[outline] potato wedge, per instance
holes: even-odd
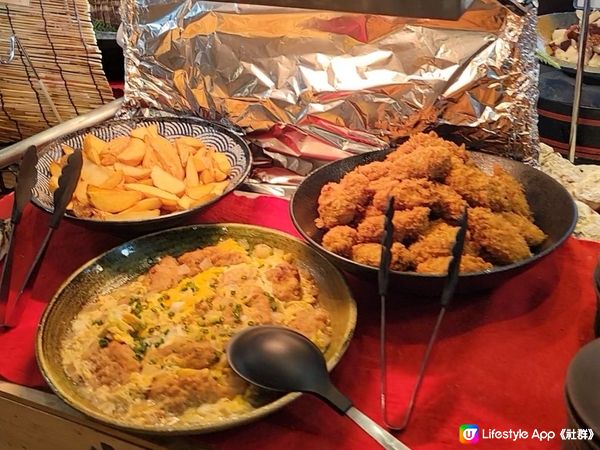
[[[180,137],[175,140],[176,143],[179,143],[192,147],[196,149],[205,148],[206,146],[203,141],[197,138],[188,136],[183,136],[185,137]]]
[[[109,215],[104,219],[110,221],[133,220],[143,220],[152,218],[160,216],[160,209],[151,209],[149,210],[133,211],[129,210],[121,212],[116,214]]]
[[[148,133],[147,127],[135,127],[137,128],[131,130],[130,133],[131,138],[135,138],[139,139],[143,141]]]
[[[151,172],[151,176],[154,186],[167,192],[169,192],[178,196],[185,192],[185,183],[164,170],[157,166],[153,167]]]
[[[143,140],[136,139],[131,139],[129,145],[120,153],[117,156],[118,161],[131,166],[136,166],[140,164],[143,160],[146,152],[146,146]]]
[[[183,181],[185,176],[185,172],[180,160],[179,155],[176,149],[169,140],[161,136],[150,136],[148,140],[154,151],[156,158],[163,169],[178,179]]]
[[[90,201],[90,202],[94,207],[103,211],[111,213],[117,213],[129,208],[142,199],[144,195],[140,192],[134,191],[126,191],[100,188],[89,185],[87,191]]]
[[[194,162],[192,158],[188,158],[186,166],[186,170],[185,183],[187,187],[193,187],[199,185],[199,180],[198,173],[195,166]]]
[[[213,187],[212,192],[217,195],[221,195],[226,189],[229,185],[229,180],[213,183]]]
[[[190,197],[186,195],[183,195],[177,202],[180,209],[185,210],[190,209],[192,205],[195,200]]]
[[[202,151],[198,151],[193,157],[193,159],[197,172],[202,172],[206,170],[209,170],[213,168],[213,160],[206,152]]]
[[[177,203],[178,197],[173,194],[160,189],[154,186],[150,186],[145,184],[137,183],[126,183],[123,185],[126,190],[132,191],[139,192],[143,194],[147,197],[154,197],[158,198],[162,201],[165,200]]]
[[[52,175],[49,180],[49,184],[48,187],[50,192],[54,192],[58,187],[58,183],[59,175]]]
[[[121,171],[115,171],[105,182],[98,186],[96,187],[99,187],[103,189],[114,189],[120,184],[124,181],[124,173]]]
[[[145,140],[146,148],[146,152],[144,158],[142,162],[142,167],[149,169],[159,164],[158,160],[152,147],[149,143],[148,139]]]
[[[110,168],[98,165],[95,164],[86,158],[84,158],[82,167],[81,176],[82,179],[92,185],[99,186],[103,184],[112,174],[115,171]]]
[[[151,173],[151,169],[149,168],[138,166],[132,166],[118,162],[117,161],[114,165],[115,170],[119,170],[123,172],[125,176],[138,179],[148,178]]]
[[[85,136],[83,140],[83,151],[85,156],[89,159],[96,164],[100,165],[100,154],[105,151],[108,146],[107,142],[88,132]]]
[[[61,147],[64,154],[65,155],[69,156],[70,154],[74,153],[75,150],[71,147],[65,144],[61,144]]]
[[[231,169],[231,164],[225,153],[222,153],[216,152],[212,154],[212,158],[215,163],[216,167],[227,176],[230,173]]]
[[[111,153],[105,152],[100,155],[100,162],[102,166],[110,166],[114,165],[117,161],[117,157],[113,154]]]
[[[155,136],[153,137],[159,136],[158,128],[156,124],[151,124],[146,127],[147,134],[150,136]]]
[[[216,182],[220,182],[226,180],[228,175],[220,170],[216,168],[214,169],[213,170],[213,177]]]
[[[74,192],[74,196],[77,201],[83,206],[89,205],[89,201],[87,193],[88,184],[86,181],[80,180],[77,185]]]
[[[195,200],[201,199],[202,198],[213,193],[214,186],[210,184],[206,185],[199,185],[191,187],[186,187],[186,195],[190,197]]]
[[[181,164],[185,167],[190,156],[191,156],[195,153],[195,149],[194,148],[182,143],[177,140],[175,142],[176,149],[177,149]]]
[[[123,211],[122,213],[128,212],[143,211],[147,210],[160,209],[162,204],[161,200],[155,197],[149,197],[141,200],[131,207]]]
[[[216,181],[215,177],[214,176],[214,172],[212,169],[208,169],[201,172],[199,177],[201,183],[206,184],[212,183]]]
[[[104,153],[108,152],[114,155],[117,155],[127,148],[130,142],[131,138],[130,136],[118,136],[108,141],[108,146]]]
[[[62,171],[62,166],[56,161],[51,161],[50,166],[49,164],[49,169],[51,176],[60,176],[60,175]]]

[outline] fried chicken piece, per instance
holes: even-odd
[[[518,214],[510,212],[505,212],[500,215],[517,229],[524,238],[528,245],[531,247],[537,246],[543,243],[547,236],[543,231],[527,218]]]
[[[442,257],[438,257],[427,260],[417,265],[416,270],[417,273],[425,273],[446,274],[451,258],[451,256],[446,256]],[[488,270],[493,268],[493,265],[480,257],[472,255],[464,255],[461,257],[460,270],[461,273],[476,272]]]
[[[505,265],[520,261],[531,256],[530,250],[525,239],[513,225],[500,214],[494,213],[490,209],[479,207],[469,209],[468,222],[470,231],[476,242],[480,244],[488,259],[496,264]]]
[[[446,177],[451,168],[451,159],[453,155],[450,149],[443,145],[436,145],[427,147],[417,147],[411,153],[405,154],[399,154],[393,161],[393,168],[391,171],[391,175],[400,180],[410,178],[423,178],[441,181]]]
[[[431,207],[435,205],[438,198],[432,182],[426,179],[421,178],[419,179],[409,179],[403,180],[387,189],[383,189],[375,193],[373,200],[373,205],[384,213],[388,203],[389,196],[393,195],[395,199],[394,207],[398,210],[411,209],[420,206],[427,207]]]
[[[526,198],[523,186],[513,177],[500,166],[495,165],[493,169],[493,179],[490,186],[495,187],[494,192],[498,194],[497,197],[502,200],[501,211],[507,211],[516,213],[528,218],[533,216]]]
[[[352,251],[352,259],[356,262],[367,265],[377,267],[379,266],[380,262],[382,247],[380,244],[374,243],[364,243],[353,246]],[[404,245],[394,242],[391,248],[391,259],[390,268],[393,270],[402,271],[408,269],[412,264],[412,259],[410,254]]]
[[[350,257],[354,245],[358,243],[359,239],[357,231],[349,226],[337,226],[331,229],[323,236],[322,241],[323,246],[328,250],[341,256]]]
[[[317,228],[331,228],[340,225],[347,225],[353,220],[358,210],[358,205],[352,201],[352,198],[346,194],[341,186],[337,183],[328,183],[322,189],[318,201],[318,210],[319,216],[315,221]]]
[[[353,171],[349,173],[342,179],[340,183],[328,183],[322,189],[318,201],[318,207],[319,217],[315,221],[317,228],[331,228],[338,225],[346,225],[352,222],[359,211],[371,198],[372,192],[368,187],[369,181],[365,176]]]
[[[430,209],[425,207],[417,207],[409,210],[399,211],[394,211],[392,222],[394,229],[394,240],[400,242],[406,239],[411,239],[415,238],[428,227]],[[368,216],[357,226],[358,241],[363,243],[370,242],[375,242],[380,243],[383,237],[384,231],[385,216],[380,214],[375,216]]]
[[[531,212],[524,193],[523,186],[502,168],[494,165],[494,176],[489,176],[476,167],[468,164],[454,165],[445,182],[466,200],[470,206],[479,206],[487,208],[495,212],[514,212],[530,219]]]
[[[456,236],[460,227],[452,226],[440,220],[432,223],[428,230],[420,237],[418,241],[411,245],[409,249],[413,260],[418,264],[422,263],[433,258],[444,257],[449,257],[455,242]],[[472,255],[477,256],[479,248],[477,243],[473,242],[469,235],[467,235],[463,252],[463,255]]]
[[[436,214],[445,219],[454,220],[458,220],[468,205],[467,203],[457,192],[447,185],[436,183],[433,187],[434,194],[437,198],[435,204],[432,208]]]
[[[359,174],[363,175],[370,181],[375,181],[388,176],[392,167],[391,163],[387,161],[375,161],[373,162],[359,166],[355,169]]]
[[[363,221],[361,221],[356,230],[357,234],[357,242],[366,243],[372,242],[379,243],[381,242],[384,232],[384,228],[385,216],[380,214],[379,215],[366,217]]]

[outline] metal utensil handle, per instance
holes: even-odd
[[[379,425],[355,407],[351,407],[345,414],[352,420],[383,447],[387,449],[398,450],[410,450],[410,448],[405,445]]]
[[[37,181],[37,165],[38,161],[37,150],[35,146],[30,146],[25,153],[21,161],[18,172],[14,198],[12,217],[11,219],[14,225],[18,224],[21,218],[24,209],[31,199],[33,189]]]
[[[68,205],[71,200],[75,189],[79,179],[82,167],[82,155],[81,151],[76,151],[68,157],[66,166],[63,169],[58,181],[58,187],[54,193],[54,211],[49,224],[50,228],[57,228],[65,212]]]

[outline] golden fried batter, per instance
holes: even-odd
[[[393,167],[391,174],[400,180],[410,178],[424,178],[432,180],[443,180],[447,175],[451,168],[451,159],[453,155],[452,151],[445,146],[441,145],[426,147],[417,147],[411,153],[405,154],[399,154],[393,161]]]
[[[499,193],[499,198],[505,201],[498,210],[505,211],[514,212],[528,218],[532,218],[532,214],[524,192],[523,186],[500,166],[495,165],[493,169],[493,178],[491,184],[497,189],[494,191]]]
[[[400,242],[409,239],[414,239],[423,231],[428,227],[430,209],[425,207],[417,207],[409,210],[399,211],[394,211],[392,222],[394,229],[394,240]],[[359,224],[357,228],[359,242],[374,242],[381,243],[384,231],[385,216],[381,214],[377,215],[367,216]]]
[[[493,213],[490,209],[479,207],[469,209],[468,223],[470,231],[474,239],[482,248],[486,255],[489,255],[489,260],[502,265],[510,264],[530,257],[531,253],[528,245],[523,236],[519,235],[519,230],[499,214]]]
[[[357,167],[356,171],[360,174],[365,176],[369,181],[375,181],[388,176],[393,165],[388,162],[382,161],[376,161]]]
[[[420,239],[409,247],[410,252],[414,261],[419,264],[433,258],[451,256],[451,252],[454,245],[459,227],[449,225],[442,221],[435,221],[421,237]],[[478,246],[467,237],[464,249],[462,254],[478,255]]]
[[[327,231],[323,237],[322,242],[323,246],[328,250],[332,252],[343,256],[350,257],[352,251],[352,247],[358,242],[358,235],[357,231],[349,226],[336,226]]]
[[[417,273],[428,273],[443,274],[447,273],[448,265],[450,262],[452,256],[447,256],[443,257],[440,257],[429,259],[417,265],[416,270]],[[477,256],[469,255],[462,255],[461,259],[460,268],[460,273],[476,272],[488,270],[493,268],[492,264]]]
[[[380,263],[382,247],[380,244],[374,243],[364,243],[353,246],[352,251],[352,259],[359,263],[371,266],[378,267]],[[396,242],[392,244],[391,251],[391,261],[390,268],[393,270],[402,271],[407,269],[412,265],[412,261],[410,253],[402,244]]]
[[[373,198],[373,205],[384,213],[388,203],[389,196],[393,195],[395,199],[394,207],[398,210],[411,209],[418,206],[429,207],[434,206],[438,198],[435,191],[433,182],[423,178],[419,179],[410,179],[402,180],[388,191],[383,190],[376,192]]]
[[[317,228],[331,228],[335,226],[348,224],[353,220],[358,210],[358,205],[352,201],[350,197],[346,195],[338,183],[328,183],[322,189],[318,201],[318,210],[319,216],[315,221]]]
[[[528,219],[522,215],[510,212],[505,212],[500,215],[512,225],[519,230],[519,234],[523,236],[528,245],[532,247],[537,246],[544,242],[547,236],[543,231]]]

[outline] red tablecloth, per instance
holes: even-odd
[[[559,431],[564,427],[563,384],[568,363],[579,348],[593,337],[592,326],[596,308],[591,275],[600,251],[598,243],[570,239],[560,249],[530,269],[490,293],[470,298],[456,298],[444,322],[409,428],[399,437],[413,449],[438,450],[462,448],[457,438],[460,424],[477,424],[482,429],[540,431]],[[25,310],[18,327],[0,335],[0,376],[16,383],[32,386],[44,386],[34,359],[34,337],[38,320],[46,303],[66,277],[84,262],[122,242],[124,238],[64,222],[52,240],[33,289],[23,298]],[[251,425],[221,433],[198,437],[199,442],[209,443],[220,449],[356,449],[379,448],[347,419],[339,416],[313,397],[304,397],[268,418]],[[357,407],[381,423],[379,407],[378,302],[372,286],[355,279],[349,279],[358,304],[358,322],[355,335],[346,354],[333,373],[334,383],[353,400]],[[404,297],[396,292],[389,309],[390,374],[394,397],[391,410],[403,409],[438,310],[435,302]],[[238,222],[265,225],[295,234],[288,215],[288,204],[284,200],[261,197],[254,199],[232,194],[196,217],[195,222]],[[28,207],[17,237],[12,296],[46,230],[48,216],[33,207]],[[560,438],[550,442],[481,440],[477,448],[561,448]],[[9,217],[11,198],[0,200],[0,217]]]

